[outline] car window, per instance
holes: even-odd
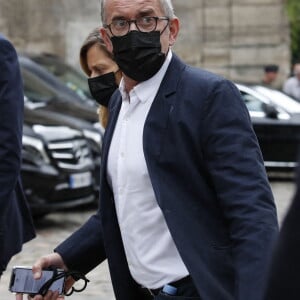
[[[29,100],[35,102],[44,102],[49,100],[55,96],[54,92],[50,89],[36,76],[29,72],[23,68],[21,68],[21,70],[23,81],[24,93]]]
[[[65,84],[71,89],[77,93],[82,99],[91,98],[86,77],[74,68],[65,63],[58,60],[49,60],[40,58],[36,58],[35,61],[40,64],[44,67],[51,73],[60,79]]]
[[[264,112],[263,105],[262,101],[254,96],[245,92],[241,91],[241,94],[244,101],[247,107],[250,112]]]
[[[300,107],[299,102],[296,101],[290,97],[278,90],[267,88],[263,86],[254,86],[253,89],[258,92],[273,100],[272,101],[273,103],[280,107],[285,111],[291,113],[300,113]]]

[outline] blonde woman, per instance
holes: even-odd
[[[84,42],[80,50],[80,60],[81,68],[89,78],[88,81],[91,93],[94,98],[100,106],[98,111],[100,122],[104,128],[106,127],[108,118],[108,110],[107,108],[110,97],[118,86],[121,80],[122,74],[111,53],[107,50],[100,33],[100,28],[95,28],[88,36]]]

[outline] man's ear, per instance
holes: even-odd
[[[112,53],[113,49],[112,42],[111,44],[110,36],[108,34],[106,29],[102,27],[100,30],[101,35],[106,46],[108,50],[108,51]]]
[[[177,38],[179,32],[180,26],[179,19],[176,17],[173,18],[175,19],[170,20],[170,27],[169,44],[171,46],[173,46]]]

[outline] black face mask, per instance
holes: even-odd
[[[116,83],[115,74],[114,72],[111,72],[109,73],[92,78],[88,79],[89,88],[92,96],[99,104],[107,107],[110,99],[115,90],[119,87]]]
[[[160,37],[161,33],[157,31],[147,33],[136,31],[130,31],[127,35],[119,37],[113,36],[111,39],[113,47],[114,58],[122,71],[124,73],[130,78],[138,82],[141,82],[147,80],[157,73],[163,64],[166,56],[161,51]]]

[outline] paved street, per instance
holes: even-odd
[[[66,238],[72,232],[82,224],[93,212],[93,210],[89,210],[85,211],[81,211],[65,213],[56,213],[48,216],[36,224],[38,237],[24,246],[22,253],[15,256],[11,261],[8,267],[8,269],[3,276],[0,283],[0,298],[4,300],[12,299],[16,298],[12,294],[8,292],[8,287],[10,274],[12,267],[16,265],[31,266],[36,259],[37,258],[45,254],[52,252],[53,247]],[[86,276],[92,281],[88,284],[88,288],[83,293],[71,296],[70,299],[77,300],[114,300],[106,263],[102,265],[91,272]],[[290,201],[294,192],[294,186],[293,182],[273,182],[271,183],[278,210],[279,223],[280,221],[280,224],[290,204]]]

